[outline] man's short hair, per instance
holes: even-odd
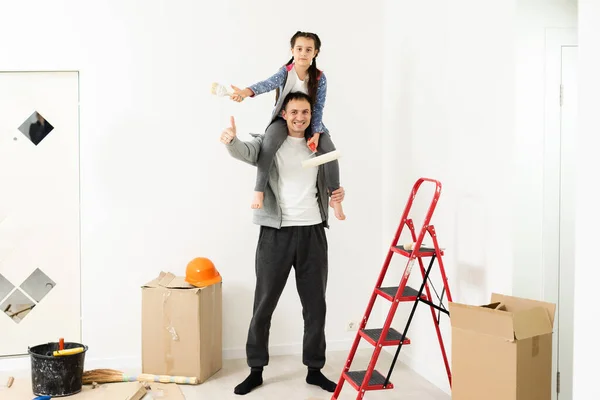
[[[282,110],[285,110],[288,103],[292,100],[302,100],[302,99],[306,100],[309,104],[309,105],[312,112],[312,102],[310,96],[302,92],[291,92],[286,95],[286,96],[283,101],[282,106]]]

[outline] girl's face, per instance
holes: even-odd
[[[295,42],[294,47],[291,49],[294,60],[295,63],[299,66],[308,68],[311,64],[312,60],[317,56],[318,52],[315,48],[315,44],[313,39],[308,38],[304,37],[298,37]]]

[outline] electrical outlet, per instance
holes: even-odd
[[[349,321],[348,320],[346,327],[346,331],[355,331],[357,330],[359,325],[357,321],[353,320]]]

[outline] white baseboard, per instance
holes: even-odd
[[[302,353],[302,343],[295,343],[293,344],[274,345],[269,347],[269,356],[294,355],[298,355]],[[349,352],[352,345],[353,339],[348,340],[334,341],[327,342],[327,351],[347,351]],[[245,348],[234,348],[232,349],[223,349],[223,359],[246,359],[246,352]]]
[[[424,361],[416,358],[404,352],[401,351],[399,356],[398,361],[404,364],[435,386],[449,395],[451,395],[451,389],[450,389],[447,375],[436,371],[432,371],[430,366]],[[395,350],[384,348],[384,351],[393,356],[395,355]],[[439,361],[443,366],[443,362],[440,357]]]
[[[21,356],[16,356],[12,357],[0,358],[0,373],[6,373],[10,372],[10,375],[17,377],[18,376],[22,376],[24,372],[25,374],[29,373],[31,363],[29,355],[25,355]]]
[[[121,357],[119,358],[86,358],[85,365],[86,370],[101,368],[108,368],[126,371],[135,371],[141,369],[141,360],[137,357]],[[0,358],[0,372],[4,373],[9,371],[12,376],[22,376],[30,374],[30,369],[31,363],[29,355],[25,355],[21,357]],[[302,343],[295,343],[293,344],[275,345],[270,347],[269,351],[270,356],[293,355],[302,354]],[[238,359],[246,359],[246,353],[245,348],[235,348],[231,349],[223,349],[223,360]],[[333,341],[327,343],[327,351],[349,351],[352,344],[352,340],[343,340],[341,341]]]

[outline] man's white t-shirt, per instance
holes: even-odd
[[[282,227],[289,226],[305,226],[318,224],[322,222],[322,217],[319,208],[317,197],[317,178],[318,168],[303,168],[301,163],[310,157],[311,153],[304,138],[296,138],[288,135],[286,140],[277,152],[275,161],[279,172],[280,204],[283,216]]]

